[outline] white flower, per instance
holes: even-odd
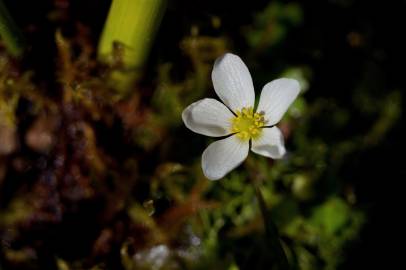
[[[241,164],[246,158],[250,149],[257,154],[276,159],[283,157],[286,151],[284,145],[283,136],[280,130],[275,126],[279,121],[300,92],[300,86],[296,80],[284,78],[274,80],[268,83],[263,87],[258,106],[255,112],[254,108],[255,94],[252,80],[249,70],[240,58],[236,55],[228,53],[215,61],[212,73],[212,80],[215,91],[224,104],[214,99],[206,98],[189,105],[182,113],[182,118],[186,126],[191,130],[197,133],[213,137],[229,136],[209,145],[202,154],[202,167],[204,175],[211,180],[217,180],[223,177],[229,172]]]

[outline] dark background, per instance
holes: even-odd
[[[363,130],[365,123],[354,107],[352,92],[361,81],[367,84],[368,92],[376,98],[385,97],[389,91],[400,90],[402,99],[406,88],[405,71],[405,55],[406,43],[404,37],[406,22],[405,18],[406,1],[363,1],[348,0],[320,1],[298,1],[304,13],[303,23],[288,32],[287,38],[264,57],[261,61],[275,63],[275,72],[286,66],[304,63],[311,67],[313,74],[310,89],[305,98],[310,100],[320,97],[332,98],[341,106],[351,112],[351,120],[344,133],[336,136],[344,136]],[[402,238],[404,228],[401,224],[404,192],[403,186],[406,176],[406,172],[402,150],[406,150],[403,143],[405,136],[403,113],[400,118],[381,143],[357,155],[347,164],[343,176],[354,184],[359,205],[368,212],[367,222],[360,235],[358,240],[347,248],[347,260],[341,269],[373,269],[382,264],[386,269],[397,268],[397,263],[402,263]],[[160,61],[175,61],[180,55],[179,42],[184,36],[189,34],[191,23],[200,25],[203,33],[214,34],[226,33],[233,41],[237,52],[247,47],[240,35],[242,27],[251,23],[254,15],[265,7],[268,1],[197,1],[173,0],[168,2],[168,7],[148,64],[151,78],[154,72],[153,65]],[[29,54],[25,61],[26,66],[35,70],[37,80],[42,80],[52,73],[55,50],[54,44],[43,40],[53,40],[56,23],[49,23],[49,12],[53,10],[66,11],[69,15],[71,20],[66,20],[65,31],[69,31],[69,23],[73,18],[90,27],[92,37],[96,43],[102,28],[104,19],[108,11],[109,1],[37,1],[9,0],[5,2],[19,25],[30,33],[27,40],[35,53],[42,50],[43,54]],[[217,33],[205,26],[211,15],[216,15],[222,19],[222,25]],[[356,33],[362,37],[362,46],[354,47],[348,43],[349,33]],[[325,123],[319,123],[320,132],[329,126]]]

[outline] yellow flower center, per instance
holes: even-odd
[[[262,129],[265,125],[264,112],[257,113],[259,112],[254,113],[252,106],[247,108],[244,108],[240,111],[236,111],[237,116],[231,119],[231,131],[236,134],[237,137],[245,141],[251,139],[256,139],[262,134]]]

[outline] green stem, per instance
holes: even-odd
[[[20,57],[24,50],[24,41],[23,36],[16,24],[14,22],[10,14],[7,9],[2,0],[0,0],[0,35],[5,46],[8,51],[12,56],[16,57]]]
[[[114,75],[119,84],[123,84],[118,88],[126,88],[140,75],[140,71],[143,66],[148,54],[157,29],[161,21],[165,5],[166,0],[113,0],[110,9],[99,44],[98,51],[99,60],[113,65],[117,59],[117,53],[119,53],[119,57],[123,67],[120,73]]]
[[[276,226],[272,220],[261,191],[259,185],[256,180],[252,179],[252,182],[259,205],[263,219],[264,223],[265,231],[270,248],[272,251],[270,255],[275,263],[274,267],[269,269],[286,270],[290,269],[289,264],[287,258],[280,241],[278,231]]]

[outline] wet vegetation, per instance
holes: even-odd
[[[399,147],[403,81],[398,68],[405,45],[394,40],[385,30],[402,16],[378,19],[382,8],[397,15],[405,5],[400,3],[387,7],[353,1],[314,1],[310,2],[261,1],[242,4],[216,1],[168,1],[162,23],[143,69],[137,71],[137,81],[124,91],[115,74],[128,74],[122,55],[127,48],[118,42],[114,44],[108,63],[97,59],[97,45],[111,1],[92,1],[49,0],[41,1],[4,1],[25,37],[26,48],[22,56],[16,57],[2,44],[0,50],[0,269],[275,269],[266,227],[268,217],[275,223],[292,269],[348,269],[368,257],[361,254],[361,250],[366,250],[373,230],[378,226],[377,215],[385,210],[376,202],[382,192],[391,193],[396,173],[391,168],[392,162],[383,158]],[[279,125],[284,134],[288,153],[284,159],[275,161],[253,154],[237,169],[220,181],[209,181],[201,174],[200,155],[211,139],[195,135],[184,127],[181,117],[182,109],[199,98],[214,96],[210,76],[214,60],[227,51],[238,53],[250,67],[258,95],[261,86],[273,79],[284,76],[299,80],[303,91]],[[260,185],[268,216],[262,216],[252,181]],[[381,187],[376,181],[386,181],[390,188]]]

